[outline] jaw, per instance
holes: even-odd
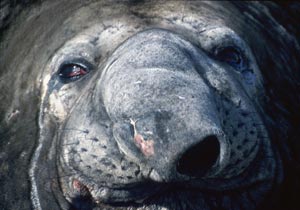
[[[272,152],[268,150],[268,145],[261,145],[261,148],[256,157],[247,169],[237,177],[233,177],[230,179],[218,178],[220,179],[192,179],[187,181],[177,182],[156,182],[148,177],[134,180],[130,183],[121,183],[109,181],[104,178],[97,182],[77,171],[59,167],[59,180],[65,199],[74,207],[79,209],[83,208],[92,209],[110,209],[114,208],[127,210],[132,209],[140,210],[153,209],[157,210],[168,209],[198,209],[200,205],[202,210],[210,210],[215,208],[232,209],[245,209],[249,210],[257,208],[263,199],[268,193],[280,180],[274,179],[275,175],[280,169],[274,165],[281,165],[268,159],[269,155],[276,157]],[[269,171],[269,177],[262,177],[266,170],[266,166]],[[64,175],[69,174],[69,176]]]
[[[118,201],[105,202],[97,200],[91,195],[84,192],[87,189],[80,191],[82,192],[73,198],[67,198],[68,202],[74,207],[80,209],[80,207],[85,207],[89,210],[91,206],[97,209],[146,209],[153,209],[157,210],[166,209],[170,210],[189,209],[198,209],[211,210],[216,208],[229,209],[248,209],[246,210],[256,209],[267,194],[266,192],[271,189],[272,183],[263,182],[251,186],[245,187],[242,189],[234,189],[226,191],[211,191],[188,188],[185,186],[173,184],[160,187],[160,190],[156,192],[154,190],[150,193],[148,188],[146,187],[142,190],[148,192],[146,197],[137,197],[133,200],[129,199],[125,201],[123,199]],[[113,193],[119,195],[120,191],[115,189]],[[134,194],[137,190],[132,190],[128,193]],[[153,183],[149,183],[149,187],[153,185]],[[235,208],[231,207],[235,205]]]

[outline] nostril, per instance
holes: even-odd
[[[218,158],[220,153],[220,144],[217,137],[213,135],[211,135],[202,140],[201,142],[195,145],[189,149],[182,155],[177,164],[177,171],[181,174],[193,177],[200,177],[206,174],[212,167],[214,165]]]

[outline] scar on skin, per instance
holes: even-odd
[[[152,140],[144,140],[143,136],[139,134],[138,133],[136,129],[136,121],[130,119],[130,124],[133,126],[134,130],[134,141],[136,145],[146,157],[148,157],[154,155],[154,141]]]

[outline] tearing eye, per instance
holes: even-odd
[[[67,83],[75,81],[81,78],[87,74],[88,72],[89,74],[89,68],[84,65],[82,65],[75,63],[65,63],[60,66],[58,75],[59,75],[60,80],[64,83]]]
[[[218,59],[229,64],[230,65],[236,68],[240,68],[243,64],[243,59],[242,55],[236,48],[232,47],[225,47],[227,48],[222,48],[217,50],[216,55]]]

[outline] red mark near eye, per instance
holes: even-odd
[[[74,64],[72,72],[68,74],[70,75],[67,76],[71,77],[84,75],[88,72],[86,70],[78,66],[75,66]]]

